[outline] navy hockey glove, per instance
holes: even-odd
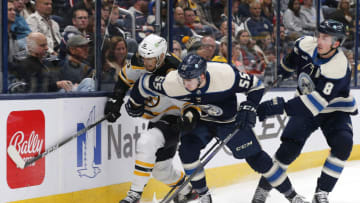
[[[279,114],[283,114],[284,112],[285,101],[284,100],[282,97],[277,97],[267,101],[261,103],[258,108],[257,111],[258,116],[260,121],[264,121],[267,117],[273,116]]]
[[[141,117],[144,113],[144,105],[140,106],[137,106],[130,101],[130,98],[127,103],[125,105],[126,110],[128,114],[132,117]]]
[[[195,109],[190,107],[190,108],[185,109],[182,116],[178,118],[178,123],[180,130],[184,131],[188,131],[193,130],[196,126],[198,122],[200,119],[200,113]]]
[[[107,115],[109,114],[109,116],[107,116],[107,121],[111,122],[115,122],[121,115],[120,113],[120,109],[123,103],[123,101],[124,100],[120,99],[109,98],[105,105],[104,114]]]
[[[237,127],[244,129],[246,128],[250,128],[250,129],[254,127],[256,122],[256,106],[253,102],[247,101],[245,101],[240,104],[239,110],[237,114]]]

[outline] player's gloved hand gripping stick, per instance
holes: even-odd
[[[19,151],[17,151],[15,146],[14,145],[10,145],[7,150],[8,154],[10,157],[19,168],[23,169],[28,166],[40,159],[44,157],[48,154],[56,150],[70,141],[86,132],[100,123],[105,120],[111,115],[109,114],[108,114],[102,118],[94,123],[77,132],[77,133],[54,145],[43,152],[34,157],[31,158],[25,161],[20,155]]]

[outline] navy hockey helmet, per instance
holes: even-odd
[[[207,63],[205,59],[195,54],[189,54],[191,55],[187,55],[183,60],[178,69],[178,72],[181,78],[185,79],[189,79],[198,78],[201,74],[206,72],[207,66],[206,62]]]
[[[330,19],[326,20],[325,20],[319,24],[318,32],[330,35],[331,36],[333,36],[342,43],[346,38],[346,29],[344,24],[338,21]]]

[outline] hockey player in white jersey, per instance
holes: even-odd
[[[279,72],[284,78],[289,77],[291,73],[296,72],[298,76],[297,96],[286,102],[280,97],[261,103],[258,109],[260,120],[264,120],[267,117],[285,112],[290,118],[282,134],[281,139],[282,143],[276,153],[275,158],[285,170],[299,155],[308,137],[317,129],[321,129],[331,150],[324,164],[320,177],[318,179],[315,194],[313,198],[313,203],[329,203],[328,195],[333,189],[344,167],[345,163],[349,156],[353,145],[353,133],[350,114],[357,114],[357,108],[355,100],[350,94],[351,69],[347,59],[340,47],[345,38],[345,28],[343,24],[337,21],[331,20],[325,20],[320,24],[317,37],[311,37],[309,36],[298,39],[292,52],[282,60]],[[272,187],[264,177],[262,177],[254,195],[253,203],[264,203]]]
[[[181,123],[182,129],[181,144],[179,150],[179,154],[184,168],[187,175],[192,174],[200,164],[199,156],[200,150],[204,148],[214,136],[222,140],[237,128],[241,130],[227,143],[227,147],[232,151],[234,157],[238,159],[245,159],[248,164],[256,171],[264,175],[279,191],[285,195],[290,202],[295,203],[300,203],[305,202],[301,196],[297,194],[291,186],[286,174],[281,168],[278,163],[272,161],[271,157],[267,153],[263,151],[252,129],[256,121],[256,109],[261,99],[264,92],[264,87],[261,81],[255,76],[240,72],[226,63],[209,62],[197,55],[189,55],[184,58],[177,71],[172,71],[164,77],[148,74],[142,76],[134,86],[131,92],[130,97],[125,106],[127,111],[132,115],[134,111],[139,116],[144,110],[144,103],[147,98],[157,95],[165,95],[178,100],[193,103],[184,107],[182,111]],[[212,203],[212,198],[206,183],[204,168],[199,171],[191,181],[192,186],[200,195],[200,203]],[[236,93],[243,93],[247,96],[247,100],[240,103],[238,110]]]
[[[179,130],[176,121],[180,114],[179,108],[170,102],[169,98],[160,96],[155,96],[150,98],[146,102],[143,118],[150,120],[147,131],[141,134],[136,146],[136,158],[131,187],[126,198],[120,201],[120,203],[139,203],[143,189],[152,175],[155,178],[171,187],[175,187],[183,182],[185,177],[183,172],[174,168],[172,162],[179,140]],[[164,76],[170,71],[176,69],[180,62],[180,60],[172,54],[167,52],[167,43],[165,39],[156,35],[152,34],[145,38],[140,44],[138,50],[138,54],[132,57],[131,63],[123,67],[119,74],[119,79],[114,89],[114,95],[107,101],[104,114],[110,114],[108,121],[115,122],[120,115],[120,109],[127,91],[142,74],[149,72],[160,76]],[[192,192],[190,184],[175,199],[175,203],[183,203],[196,198],[196,194]]]

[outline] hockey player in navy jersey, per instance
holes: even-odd
[[[182,129],[181,144],[179,150],[179,154],[184,168],[187,175],[192,174],[200,164],[199,156],[200,150],[204,148],[214,136],[223,139],[237,128],[242,128],[227,144],[236,159],[246,159],[247,163],[256,171],[267,177],[271,182],[273,187],[275,187],[287,197],[291,203],[300,202],[304,202],[301,196],[296,193],[291,186],[286,174],[277,163],[272,161],[271,157],[267,153],[263,151],[257,139],[252,130],[256,121],[256,109],[261,99],[264,92],[264,87],[261,81],[257,77],[240,72],[228,64],[223,63],[209,62],[197,55],[187,55],[178,68],[178,71],[173,71],[169,73],[164,77],[148,74],[141,77],[136,83],[131,91],[130,98],[125,106],[127,111],[130,115],[137,116],[141,115],[144,110],[144,103],[148,97],[159,95],[165,95],[185,104],[182,110],[182,116],[180,121]],[[205,174],[203,167],[200,172],[195,175],[191,182],[192,186],[200,195],[200,203],[211,203],[212,199],[206,183]],[[236,93],[243,93],[247,95],[247,100],[240,103],[238,111]]]
[[[150,98],[146,103],[144,118],[149,120],[148,130],[141,135],[137,142],[136,149],[135,165],[132,180],[132,184],[127,196],[119,203],[139,203],[144,188],[151,176],[166,184],[171,187],[175,187],[184,181],[184,172],[174,168],[172,161],[176,151],[179,140],[179,129],[176,125],[176,121],[180,114],[180,108],[176,106],[166,97],[158,96]],[[150,72],[156,75],[165,76],[170,70],[176,70],[181,61],[172,54],[167,52],[167,43],[165,39],[156,35],[152,34],[145,38],[140,44],[138,50],[138,54],[133,56],[130,63],[125,65],[121,70],[119,74],[119,79],[115,86],[113,95],[106,104],[104,114],[110,114],[108,122],[115,122],[120,116],[120,109],[123,103],[123,99],[129,89],[139,77],[145,73]],[[175,198],[175,203],[184,203],[195,198],[197,194],[193,193],[190,185]]]
[[[281,144],[275,155],[275,160],[282,166],[284,170],[298,157],[308,137],[317,129],[321,129],[331,150],[325,162],[320,176],[317,181],[316,191],[312,203],[329,203],[328,195],[333,189],[344,167],[345,163],[349,156],[353,145],[353,132],[350,114],[357,114],[357,109],[354,97],[350,95],[351,68],[347,59],[340,47],[345,39],[345,28],[343,24],[337,21],[331,20],[326,20],[321,23],[316,37],[303,37],[297,40],[293,51],[282,60],[279,72],[285,78],[296,72],[298,76],[297,96],[285,102],[283,98],[277,97],[271,100],[261,103],[258,109],[258,114],[261,121],[267,117],[285,112],[290,118],[281,136]],[[254,195],[253,203],[259,203],[264,202],[269,192],[272,187],[264,177],[262,177]]]

